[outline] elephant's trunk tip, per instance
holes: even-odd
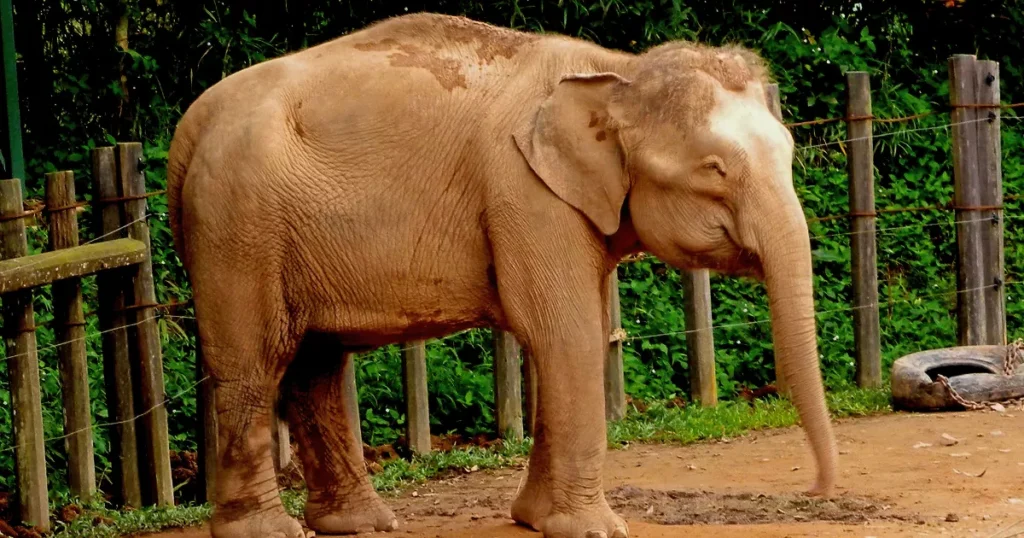
[[[817,478],[811,488],[807,491],[807,495],[813,497],[818,497],[829,498],[833,497],[836,489],[835,468],[831,469],[821,469]]]

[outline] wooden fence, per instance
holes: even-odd
[[[130,143],[92,150],[96,240],[78,245],[77,203],[72,172],[47,174],[45,211],[50,221],[50,252],[28,256],[25,221],[42,210],[25,211],[20,180],[0,180],[0,295],[12,397],[18,500],[22,520],[46,528],[48,519],[47,486],[32,289],[52,283],[54,318],[63,392],[65,446],[72,494],[88,498],[96,489],[82,302],[81,277],[97,274],[104,371],[111,429],[114,501],[133,506],[173,504],[161,353],[156,325],[155,298],[140,144]],[[961,54],[950,59],[953,148],[958,259],[957,286],[960,344],[1005,344],[998,64]],[[862,388],[881,385],[875,222],[877,214],[897,210],[874,208],[872,122],[881,120],[872,116],[869,75],[855,72],[847,74],[848,102],[846,121],[850,198],[850,219],[852,259],[856,381]],[[498,435],[517,440],[533,429],[536,391],[531,361],[510,333],[494,332],[495,403]],[[686,334],[692,397],[706,407],[716,404],[712,301],[708,271],[691,271],[683,274]],[[425,342],[414,342],[402,351],[408,446],[414,454],[431,451]],[[611,336],[605,367],[606,417],[614,421],[626,412],[623,369],[623,333],[619,311],[617,275],[609,277]],[[216,478],[216,466],[208,464],[217,447],[213,388],[197,359],[200,422],[200,461],[208,497]],[[287,425],[278,419],[273,430],[275,462],[282,467],[290,460]],[[348,397],[359,437],[354,366],[350,362],[345,372]],[[776,116],[781,117],[778,88],[771,86],[767,102]],[[777,385],[785,395],[785,380],[777,373]]]
[[[0,180],[0,298],[3,304],[3,330],[12,403],[15,457],[19,508],[22,520],[47,529],[49,514],[40,387],[32,289],[52,283],[53,321],[61,380],[69,484],[72,494],[88,499],[96,492],[96,484],[81,278],[96,273],[100,303],[98,313],[103,339],[104,374],[111,427],[113,476],[115,501],[134,506],[173,504],[173,496],[160,342],[154,309],[155,295],[146,212],[146,192],[140,167],[142,146],[136,142],[93,150],[94,206],[97,240],[79,246],[78,209],[86,204],[77,202],[73,172],[55,172],[46,175],[46,203],[40,209],[25,211],[20,179]],[[50,217],[49,252],[27,256],[26,220],[42,213]]]

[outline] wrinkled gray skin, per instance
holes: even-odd
[[[551,537],[627,537],[626,523],[605,503],[601,478],[606,445],[602,375],[608,338],[606,277],[623,256],[645,249],[679,268],[707,268],[764,279],[770,299],[776,356],[789,383],[817,464],[816,493],[830,493],[836,476],[835,447],[824,400],[816,346],[809,242],[806,223],[792,185],[792,138],[765,106],[764,72],[756,55],[737,48],[715,49],[673,42],[639,55],[610,51],[583,41],[513,32],[457,18],[421,14],[392,19],[319,46],[242,70],[209,89],[188,109],[176,133],[169,161],[169,189],[176,242],[192,281],[206,367],[217,385],[220,457],[213,531],[215,538],[300,538],[303,530],[281,508],[270,454],[272,405],[280,389],[309,485],[305,524],[325,535],[396,528],[395,516],[372,491],[343,405],[340,354],[484,325],[511,331],[535,358],[538,380],[537,423],[527,482],[511,507],[512,518]]]

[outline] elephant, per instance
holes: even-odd
[[[792,179],[793,137],[766,106],[767,65],[754,51],[672,40],[638,53],[612,50],[578,38],[513,30],[455,16],[416,12],[385,19],[341,37],[242,69],[207,89],[186,109],[175,130],[167,164],[169,207],[175,246],[191,281],[204,366],[216,387],[218,471],[211,528],[214,538],[302,538],[304,529],[282,509],[270,452],[272,407],[280,395],[308,483],[304,524],[322,535],[395,530],[398,519],[372,489],[344,405],[342,371],[346,358],[321,352],[329,344],[350,354],[483,326],[508,331],[527,349],[537,376],[536,422],[527,479],[510,508],[511,519],[550,538],[627,538],[629,526],[608,506],[601,479],[607,447],[602,362],[608,347],[607,278],[624,256],[645,251],[680,269],[704,269],[763,281],[769,298],[774,348],[811,447],[817,471],[810,495],[831,495],[837,475],[837,456],[818,359],[808,227]]]

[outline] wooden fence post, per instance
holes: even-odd
[[[977,61],[976,68],[977,103],[987,107],[978,111],[981,121],[976,124],[978,135],[978,169],[981,186],[981,204],[992,208],[987,211],[974,213],[975,218],[991,217],[990,222],[982,223],[986,242],[985,247],[986,257],[983,266],[986,271],[983,282],[992,286],[983,290],[986,303],[987,333],[987,343],[991,345],[1006,345],[1006,314],[1004,277],[1003,194],[1001,160],[1001,129],[999,63],[994,61]]]
[[[781,98],[778,84],[772,83],[766,86],[766,99],[768,108],[776,118],[782,121]],[[789,388],[783,372],[778,361],[775,361],[775,369],[776,379],[775,383],[777,391],[780,396],[789,397]]]
[[[426,349],[424,341],[409,342],[403,352],[403,370],[404,388],[407,410],[407,436],[409,449],[415,454],[423,454],[431,452],[430,423],[427,378]]]
[[[131,269],[134,305],[129,318],[134,318],[134,326],[129,332],[135,336],[135,344],[128,349],[134,352],[134,363],[137,367],[138,377],[136,411],[142,426],[139,432],[139,445],[143,467],[146,471],[142,476],[144,502],[161,506],[173,506],[173,483],[171,474],[169,438],[164,389],[161,344],[156,312],[152,305],[156,304],[155,286],[153,276],[149,227],[146,219],[147,207],[145,179],[141,169],[142,147],[140,143],[119,143],[117,147],[119,177],[124,205],[125,226],[129,237],[145,244],[151,255],[146,260]]]
[[[770,83],[765,87],[766,95],[766,99],[768,107],[771,112],[777,119],[782,120],[781,101],[780,91],[777,83]]]
[[[284,470],[291,461],[291,442],[289,426],[284,411],[282,404],[279,399],[275,404],[274,411],[271,421],[272,456],[277,471],[280,472]]]
[[[343,363],[342,368],[343,386],[345,401],[345,408],[349,420],[352,425],[354,437],[360,448],[363,443],[361,428],[361,418],[359,410],[359,406],[358,389],[356,381],[356,354],[351,353],[347,353],[342,357]]]
[[[523,428],[522,377],[520,362],[521,349],[514,336],[510,333],[494,328],[494,359],[495,399],[498,434],[502,439],[523,440]]]
[[[64,420],[65,445],[68,458],[68,478],[71,493],[81,499],[90,500],[96,491],[96,485],[89,385],[81,279],[72,278],[54,282],[52,288],[55,339],[59,346],[57,350],[60,367]],[[50,220],[49,237],[51,251],[79,246],[79,232],[74,177],[73,172],[54,172],[46,175],[46,205]]]
[[[135,400],[125,312],[128,288],[127,280],[131,268],[100,272],[97,276],[99,325],[101,329],[107,404],[109,418],[114,422],[110,458],[113,469],[114,496],[116,501],[135,508],[142,508],[135,415]],[[95,222],[97,237],[107,241],[124,237],[120,204],[112,201],[120,198],[114,147],[102,147],[92,150],[94,189]]]
[[[524,395],[524,425],[525,431],[531,438],[533,437],[536,423],[536,410],[538,393],[537,388],[537,375],[529,349],[523,347],[522,352],[522,364]]]
[[[684,289],[684,309],[689,371],[691,387],[691,398],[695,399],[704,407],[712,407],[717,405],[717,386],[715,368],[713,323],[712,318],[710,276],[709,270],[683,271],[682,277]]]
[[[626,398],[624,385],[623,347],[621,315],[617,267],[611,271],[607,281],[608,309],[610,334],[605,366],[605,401],[606,419],[612,421],[620,420],[626,416]]]
[[[867,72],[848,72],[846,78],[848,103],[847,108],[848,154],[848,167],[851,226],[851,263],[854,310],[853,317],[857,385],[863,388],[878,388],[882,384],[877,273],[876,226],[873,172],[872,112],[870,78]]]
[[[979,160],[979,118],[985,118],[989,111],[979,109],[977,61],[975,55],[956,55],[949,58],[950,100],[952,104],[954,180],[954,206],[956,210],[958,256],[957,291],[959,345],[983,345],[993,343],[988,333],[989,317],[987,312],[989,289],[994,287],[992,280],[985,277],[992,273],[986,270],[988,240],[993,227],[991,219],[987,217],[994,209],[986,206],[986,187],[982,182],[982,164]]]
[[[2,297],[3,328],[7,357],[7,369],[10,386],[16,481],[21,520],[49,531],[49,512],[40,385],[35,330],[32,289],[8,293]],[[28,252],[20,178],[0,180],[0,260],[26,256]]]
[[[204,365],[201,342],[198,330],[198,324],[194,323],[196,339],[196,381],[198,385],[197,412],[200,422],[199,429],[198,456],[199,471],[201,476],[200,502],[213,502],[216,498],[216,487],[218,456],[218,441],[215,385]]]

